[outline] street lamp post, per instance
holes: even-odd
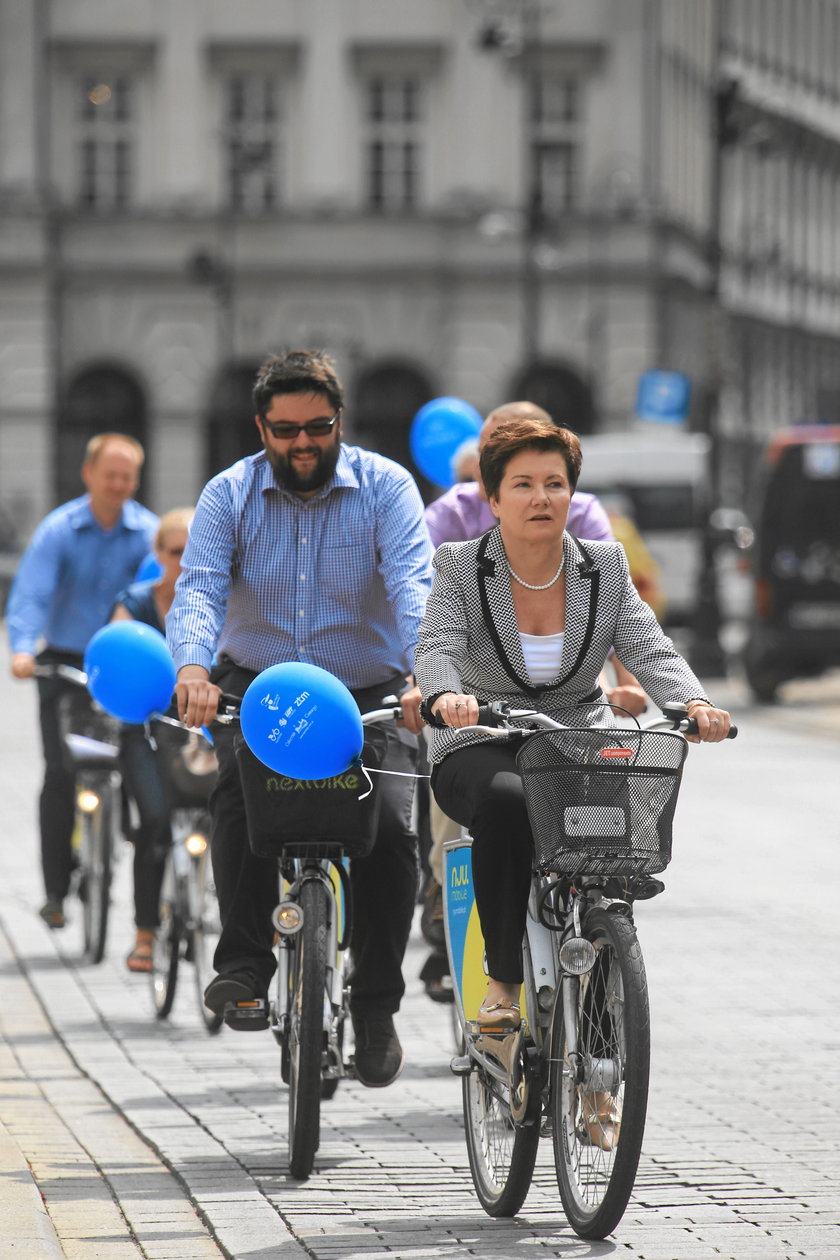
[[[713,355],[713,380],[705,426],[709,440],[708,473],[709,500],[705,503],[701,545],[701,558],[695,610],[692,626],[690,660],[699,674],[718,676],[726,675],[727,661],[720,639],[722,621],[716,560],[719,540],[712,519],[717,502],[720,467],[719,424],[721,353],[720,323],[723,317],[721,298],[723,172],[726,149],[738,138],[732,117],[740,89],[737,79],[727,78],[718,80],[714,90],[711,164],[709,179],[709,244],[707,289],[710,318],[714,321],[715,335],[712,339]]]
[[[538,254],[542,225],[539,140],[536,118],[535,86],[538,82],[541,39],[541,0],[521,0],[518,34],[511,34],[506,20],[490,16],[479,33],[478,44],[483,51],[496,53],[509,58],[518,57],[521,72],[522,146],[522,172],[523,184],[522,207],[521,311],[522,361],[528,369],[539,357],[541,325],[541,290]]]

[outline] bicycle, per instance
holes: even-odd
[[[216,1033],[222,1028],[223,1019],[204,1005],[203,993],[212,975],[212,959],[220,929],[218,908],[210,863],[208,797],[216,777],[213,750],[203,735],[188,731],[177,721],[159,714],[150,724],[150,735],[158,749],[158,760],[171,810],[171,841],[166,857],[160,895],[160,921],[154,937],[150,978],[153,1005],[158,1019],[168,1018],[174,1004],[181,961],[191,962],[200,1016],[209,1033]]]
[[[463,1049],[452,1061],[451,1070],[461,1077],[467,1150],[474,1187],[484,1210],[493,1217],[514,1216],[525,1201],[532,1179],[540,1137],[551,1135],[559,1192],[568,1223],[582,1239],[603,1239],[619,1224],[633,1190],[645,1126],[649,1076],[650,1030],[646,974],[633,919],[633,903],[660,894],[665,885],[655,877],[670,861],[672,820],[688,745],[682,733],[697,733],[682,704],[664,708],[666,729],[567,728],[542,714],[497,702],[479,707],[480,728],[509,738],[514,731],[523,739],[516,761],[522,776],[535,853],[523,955],[522,1021],[517,1029],[493,1031],[472,1021],[464,1012],[478,1009],[484,991],[483,946],[474,901],[469,834],[444,846],[444,886],[446,938]]]
[[[59,678],[73,686],[59,701],[59,723],[68,762],[76,777],[75,816],[73,835],[75,866],[73,889],[82,904],[83,952],[91,963],[99,965],[105,954],[109,921],[111,885],[119,841],[123,835],[123,803],[119,740],[120,723],[97,705],[87,691],[87,674],[73,666],[62,664],[36,665],[35,677]]]
[[[333,1097],[341,1079],[355,1077],[354,1060],[344,1056],[345,1029],[349,1016],[348,948],[351,942],[353,915],[349,870],[352,859],[369,853],[376,835],[379,796],[357,767],[325,780],[290,780],[268,769],[243,742],[237,750],[252,852],[277,861],[279,899],[271,920],[276,934],[277,963],[273,1001],[256,1000],[227,1005],[223,1018],[239,1027],[270,1028],[281,1049],[281,1079],[288,1087],[288,1167],[293,1178],[304,1181],[311,1173],[319,1144],[321,1102]],[[382,741],[376,738],[375,724],[402,718],[396,697],[386,697],[386,706],[360,716],[366,731],[363,759],[375,766],[382,756]],[[239,699],[222,695],[219,721],[237,721]]]

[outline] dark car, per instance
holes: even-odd
[[[790,679],[815,676],[840,665],[840,426],[816,425],[797,426],[774,435],[766,450],[760,503],[755,517],[756,539],[753,552],[754,604],[744,658],[746,679],[757,700],[772,701],[780,684]]]

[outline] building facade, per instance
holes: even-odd
[[[78,469],[86,437],[105,428],[133,432],[148,449],[143,495],[156,510],[193,500],[208,476],[257,446],[249,387],[261,358],[282,346],[320,345],[335,354],[348,391],[349,437],[411,465],[407,431],[418,406],[440,393],[462,396],[483,412],[509,397],[531,397],[583,434],[630,424],[639,374],[652,366],[686,371],[694,381],[693,426],[712,429],[721,449],[721,495],[741,496],[763,434],[831,404],[840,387],[835,350],[840,329],[838,180],[840,9],[838,0],[394,0],[181,0],[0,0],[0,505],[25,538],[47,509],[79,491]]]

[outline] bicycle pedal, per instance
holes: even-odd
[[[496,1038],[503,1038],[515,1033],[519,1033],[522,1027],[521,1023],[515,1026],[508,1023],[493,1025],[483,1024],[476,1021],[466,1021],[466,1028],[471,1038],[475,1041],[486,1034]]]
[[[268,1003],[262,999],[253,999],[236,1003],[227,1003],[224,1009],[224,1021],[227,1026],[235,1030],[246,1031],[257,1031],[267,1029],[269,1025]]]
[[[452,1058],[450,1062],[450,1071],[457,1076],[468,1076],[473,1069],[474,1063],[469,1055],[460,1055]]]

